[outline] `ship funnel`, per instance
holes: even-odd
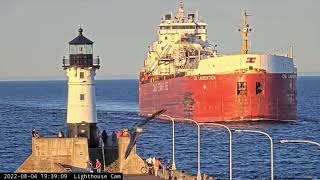
[[[290,45],[288,54],[289,58],[293,59],[293,46],[291,46]]]

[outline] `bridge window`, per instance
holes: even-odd
[[[263,92],[263,90],[262,83],[260,82],[256,82],[256,95],[257,95]]]
[[[237,82],[237,95],[246,95],[247,93],[247,83],[245,82]]]
[[[206,29],[206,26],[202,25],[204,26],[197,26],[197,29]]]
[[[160,30],[164,30],[172,28],[169,26],[160,26]]]

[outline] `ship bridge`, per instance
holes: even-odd
[[[179,7],[177,14],[174,18],[171,12],[171,14],[167,14],[163,17],[159,26],[159,41],[171,41],[171,42],[175,41],[181,37],[183,35],[193,35],[206,42],[206,38],[207,30],[206,31],[207,24],[199,19],[198,13],[190,13],[186,16],[183,3],[181,1]]]
[[[158,36],[158,40],[154,42],[151,47],[149,47],[148,53],[144,65],[144,72],[150,75],[166,75],[175,74],[188,69],[194,69],[198,67],[199,60],[214,55],[213,50],[207,40],[207,24],[199,19],[198,13],[192,13],[186,14],[182,3],[181,1],[178,10],[175,16],[172,14],[167,14],[161,19],[161,23],[159,25]]]

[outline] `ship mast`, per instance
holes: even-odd
[[[180,1],[179,10],[178,11],[177,18],[179,23],[185,22],[184,21],[185,17],[184,12],[184,6],[182,1]]]
[[[244,54],[248,54],[249,50],[248,36],[252,29],[250,27],[248,23],[247,25],[247,17],[251,15],[249,15],[247,14],[247,10],[246,12],[245,10],[242,16],[243,23],[242,28],[243,29],[239,29],[240,33],[241,31],[242,41],[241,53]]]

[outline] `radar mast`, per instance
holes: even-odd
[[[184,6],[183,1],[180,1],[178,12],[177,16],[178,22],[182,23],[182,21],[183,23],[185,18],[184,11]]]
[[[248,44],[249,37],[248,39],[249,32],[253,31],[252,30],[249,25],[248,23],[247,25],[247,17],[252,15],[247,14],[247,10],[246,12],[245,10],[242,16],[243,26],[242,24],[242,29],[239,29],[239,30],[241,33],[242,38],[242,42],[241,53],[244,54],[248,54],[249,52],[249,42]]]

